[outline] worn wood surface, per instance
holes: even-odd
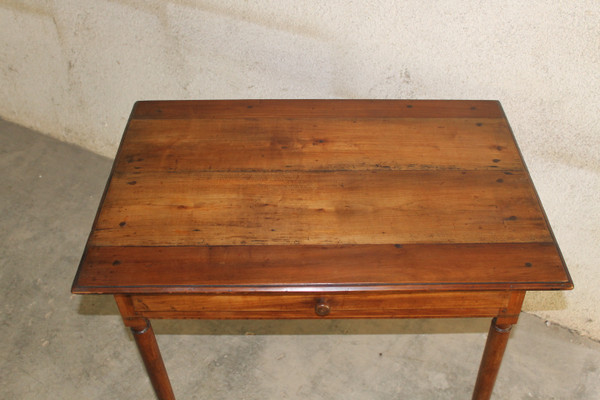
[[[131,119],[127,134],[127,149],[119,156],[119,171],[128,173],[206,171],[302,171],[377,170],[502,169],[506,171],[523,169],[515,144],[507,133],[507,122],[500,118],[298,118],[243,118],[206,119]]]
[[[382,171],[292,172],[227,172],[147,173],[135,177],[119,176],[114,178],[90,244],[96,246],[231,245],[317,244],[454,243],[551,242],[551,238],[526,176],[517,172],[507,175],[500,171]]]
[[[440,290],[496,290],[565,289],[573,286],[499,103],[490,101],[389,101],[348,100],[254,101],[209,101],[139,102],[134,108],[115,161],[114,168],[73,287],[75,293],[213,293],[217,292],[382,290],[389,291]]]
[[[466,290],[483,287],[489,290],[565,288],[564,273],[557,250],[551,244],[526,243],[522,244],[371,245],[312,246],[168,246],[157,248],[140,246],[126,247],[91,247],[86,255],[87,269],[79,278],[81,291],[109,293],[161,293],[165,291],[182,293],[193,292],[277,292],[284,288],[288,291],[355,291],[369,289],[376,291],[415,290]],[[165,289],[165,278],[170,286]]]

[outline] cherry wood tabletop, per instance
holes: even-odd
[[[126,128],[72,288],[74,294],[113,294],[125,325],[130,327],[159,400],[175,399],[150,321],[154,318],[383,318],[492,317],[491,323],[472,399],[489,400],[512,326],[516,325],[526,291],[572,289],[572,282],[502,108],[497,101],[369,100],[239,100],[231,101],[143,101],[135,104]]]
[[[74,293],[189,293],[307,291],[521,290],[570,289],[572,282],[500,104],[495,101],[249,100],[241,101],[139,101],[133,109],[73,287]]]

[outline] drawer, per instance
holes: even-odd
[[[247,319],[295,319],[318,318],[416,318],[439,317],[489,317],[504,315],[518,314],[520,309],[511,310],[510,301],[512,292],[501,291],[468,292],[451,291],[447,292],[378,293],[358,292],[328,294],[324,293],[236,294],[191,294],[131,295],[133,315],[151,318]]]

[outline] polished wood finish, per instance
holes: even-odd
[[[156,101],[136,103],[126,129],[72,289],[74,293],[114,294],[126,325],[132,328],[159,398],[172,398],[172,392],[148,318],[387,318],[486,317],[495,318],[483,358],[474,398],[489,399],[508,336],[501,330],[517,322],[525,290],[571,289],[571,280],[509,126],[498,101],[337,100],[248,100],[240,101]]]
[[[513,324],[498,324],[495,317],[491,323],[482,359],[479,370],[477,379],[472,398],[473,400],[490,399],[494,385],[508,341]]]
[[[374,245],[236,246],[122,246],[90,247],[86,254],[86,268],[79,273],[77,293],[195,293],[303,292],[318,291],[337,292],[374,290],[378,292],[428,290],[464,290],[561,289],[568,288],[570,283],[567,279],[556,247],[548,243],[531,243],[475,244],[425,244],[411,245],[389,244]]]
[[[116,301],[123,317],[124,323],[131,331],[143,360],[152,385],[159,400],[175,400],[175,398],[168,376],[155,336],[152,326],[149,320],[145,318],[137,318],[132,316],[131,309],[132,311],[131,299],[126,296],[115,296]]]
[[[499,315],[518,315],[520,310],[509,310],[510,291],[503,291],[467,292],[429,292],[374,294],[360,292],[323,294],[322,292],[310,293],[223,295],[219,294],[136,295],[132,296],[134,315],[152,318],[156,315],[169,318],[232,319],[260,319],[269,318],[288,319],[331,318],[422,318],[445,317],[493,317]],[[320,304],[326,304],[330,310],[326,315],[319,315],[315,308]]]
[[[190,101],[183,100],[177,101],[145,101],[137,102],[131,114],[131,119],[213,119],[266,118],[336,118],[489,118],[504,118],[504,114],[500,105],[497,101],[480,101],[474,100],[452,101],[423,100],[319,100],[253,100],[231,101],[210,100]]]

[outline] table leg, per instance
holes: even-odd
[[[503,356],[513,324],[498,324],[495,317],[491,323],[490,329],[488,335],[475,386],[472,399],[475,400],[486,400],[490,399],[494,385],[502,360]]]
[[[130,327],[145,365],[148,374],[157,396],[159,400],[175,400],[169,379],[166,371],[150,321],[144,318],[140,318],[135,320],[129,320],[127,325]]]
[[[175,400],[171,385],[160,352],[153,329],[148,319],[136,315],[131,298],[129,295],[114,295],[118,307],[125,325],[131,329],[133,336],[135,340],[158,399],[161,400]]]

